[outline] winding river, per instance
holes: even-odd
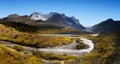
[[[50,53],[61,54],[61,55],[65,54],[75,56],[79,56],[83,54],[89,53],[93,50],[94,46],[93,42],[91,40],[84,38],[81,37],[80,40],[81,41],[85,44],[89,46],[89,48],[85,49],[78,50],[74,48],[76,47],[78,43],[76,43],[73,39],[73,42],[71,44],[58,47],[50,48],[43,48],[37,49],[40,51]]]
[[[57,47],[47,48],[37,48],[26,46],[21,46],[27,51],[34,51],[43,52],[50,53],[61,54],[61,55],[65,54],[75,56],[79,56],[83,54],[89,53],[93,50],[94,46],[93,42],[90,40],[82,37],[78,37],[80,38],[80,42],[81,41],[85,44],[89,46],[87,49],[79,49],[81,50],[76,49],[76,47],[78,43],[77,44],[75,40],[73,40],[73,42],[71,44]],[[15,44],[10,42],[0,41],[0,43],[6,45],[4,46],[8,46],[12,47],[16,45],[17,45],[19,44]],[[77,36],[76,38],[78,38]],[[53,36],[53,35],[52,34],[52,36]],[[57,34],[57,36],[58,36],[58,35]],[[70,36],[69,35],[69,37],[70,37]]]

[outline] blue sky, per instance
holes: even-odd
[[[120,0],[0,0],[0,16],[1,18],[7,16],[7,15],[16,13],[20,15],[29,15],[34,12],[41,12],[46,14],[51,12],[55,12],[64,13],[68,16],[75,16],[78,20],[79,18],[80,23],[85,26],[91,26],[105,20],[109,18],[112,18],[116,20],[120,20]]]

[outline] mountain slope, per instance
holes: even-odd
[[[99,32],[97,33],[103,32],[107,32],[120,31],[120,27],[119,29],[120,25],[120,21],[116,21],[112,19],[108,19],[108,20],[102,22],[96,25],[94,25],[94,26],[84,30],[84,31],[91,32]]]

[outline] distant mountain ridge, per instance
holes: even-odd
[[[110,18],[111,19],[108,19],[104,21],[102,21],[102,22],[91,27],[84,30],[83,31],[89,32],[93,32],[97,33],[106,32],[119,31],[120,31],[120,27],[119,29],[120,25],[120,21],[116,21]]]
[[[30,14],[30,16],[26,15],[22,16],[20,16],[17,14],[10,15],[4,18],[3,19],[3,20],[8,21],[12,21],[19,22],[32,25],[34,24],[35,25],[42,25],[40,24],[52,25],[61,26],[66,28],[69,27],[74,28],[74,29],[82,31],[82,30],[86,28],[80,24],[79,21],[79,20],[72,16],[73,17],[69,17],[64,14],[61,14],[56,12],[52,12],[48,14],[44,14],[37,12],[33,12],[35,13]]]
[[[69,17],[64,14],[61,14],[56,12],[52,12],[48,14],[44,14],[36,12],[35,12],[30,15],[25,15],[21,16],[17,14],[8,15],[8,16],[1,19],[0,18],[0,23],[5,25],[8,26],[12,27],[17,29],[17,30],[30,32],[35,31],[35,32],[37,31],[39,33],[45,33],[43,32],[48,33],[50,32],[55,33],[70,33],[82,31],[82,30],[86,28],[80,24],[78,19],[77,19],[74,17]]]
[[[21,16],[17,14],[13,14],[8,16],[1,19],[0,18],[0,23],[8,25],[11,27],[18,28],[18,29],[23,31],[30,30],[27,32],[32,31],[42,31],[42,30],[44,31],[44,29],[47,33],[47,29],[49,33],[50,29],[52,32],[52,30],[56,31],[60,33],[62,30],[62,34],[65,30],[65,34],[67,31],[71,33],[72,31],[76,32],[74,31],[87,32],[98,33],[105,32],[120,31],[120,21],[116,20],[118,21],[111,19],[111,18],[101,22],[100,23],[88,28],[86,28],[82,25],[80,24],[79,20],[74,17],[75,16],[70,17],[65,15],[66,14],[61,14],[56,12],[52,12],[48,14],[44,14],[40,12],[33,12],[33,13],[29,15],[25,15]],[[43,32],[41,32],[43,33],[45,32]],[[16,22],[18,23],[15,23]],[[18,25],[15,25],[16,24]],[[13,26],[10,26],[11,25]]]
[[[80,24],[79,21],[79,20],[72,16],[73,17],[69,17],[64,14],[61,14],[56,12],[52,12],[48,14],[44,14],[36,12],[35,12],[31,14],[30,17],[31,19],[36,20],[40,20],[50,23],[48,24],[53,24],[62,26],[67,27],[72,27],[78,30],[82,30],[86,28]]]

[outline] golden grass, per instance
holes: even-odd
[[[50,37],[40,36],[33,34],[23,32],[19,32],[14,29],[9,27],[5,27],[5,26],[0,24],[0,40],[4,40],[13,42],[14,43],[25,45],[37,47],[44,47],[51,46],[49,47],[53,46],[62,45],[71,43],[72,41],[70,38],[66,37]]]

